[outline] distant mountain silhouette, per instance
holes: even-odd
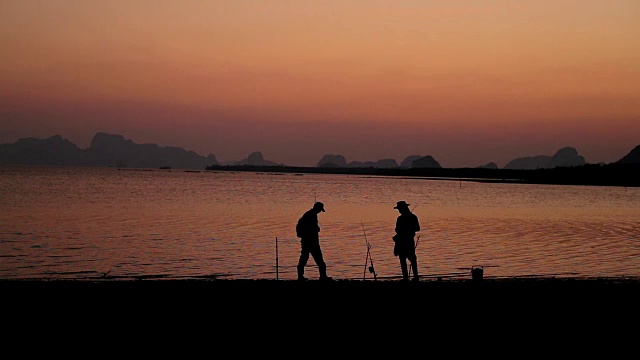
[[[640,164],[640,145],[638,145],[629,153],[615,163],[622,164]]]
[[[393,159],[381,159],[377,161],[368,161],[364,162],[354,161],[348,163],[346,167],[355,168],[365,168],[369,167],[376,168],[397,168],[398,166],[397,162]]]
[[[5,164],[32,165],[51,165],[64,166],[89,165],[85,152],[72,143],[58,135],[46,139],[28,138],[23,138],[12,144],[0,144],[0,163]]]
[[[484,165],[477,166],[476,168],[485,169],[497,169],[499,168],[494,162],[490,162]]]
[[[432,156],[419,157],[411,162],[411,168],[402,167],[390,168],[358,167],[348,167],[346,160],[343,155],[325,155],[320,161],[318,166],[307,167],[301,166],[232,166],[220,165],[208,167],[207,170],[271,172],[337,174],[390,176],[407,176],[437,178],[454,178],[467,179],[471,181],[534,184],[581,185],[640,187],[640,163],[636,162],[640,153],[640,145],[618,162],[631,162],[629,163],[587,164],[572,166],[562,166],[576,161],[580,162],[584,159],[572,148],[561,149],[551,160],[551,164],[556,166],[552,168],[522,169],[500,169],[493,163],[489,163],[483,166],[472,168],[442,168]]]
[[[347,163],[346,159],[343,155],[335,154],[325,154],[320,160],[317,164],[316,166],[319,167],[346,167]]]
[[[205,157],[179,147],[161,147],[155,144],[137,144],[119,135],[114,135],[100,132],[95,135],[89,148],[84,150],[58,135],[45,139],[27,138],[21,139],[13,144],[0,144],[0,163],[7,164],[32,165],[85,166],[100,166],[139,168],[153,168],[206,169],[207,165],[218,165],[215,155],[211,154]]]
[[[410,155],[406,157],[405,158],[401,163],[400,166],[402,168],[409,168],[413,167],[413,163],[414,161],[423,157],[422,155]]]
[[[262,166],[287,166],[284,164],[278,163],[264,159],[263,154],[257,151],[252,153],[246,158],[240,161],[232,163],[231,165],[241,165]]]
[[[317,165],[317,167],[331,168],[340,168],[344,167],[349,168],[370,168],[391,169],[395,168],[432,167],[438,168],[442,166],[430,156],[413,155],[406,158],[402,163],[404,165],[398,165],[395,159],[390,158],[382,159],[375,161],[354,161],[348,162],[344,156],[339,154],[325,154],[320,160]]]
[[[586,164],[585,158],[579,155],[576,149],[572,147],[564,147],[556,152],[552,157],[544,155],[540,155],[529,157],[516,158],[505,165],[504,169],[529,170],[553,168],[558,167],[581,166]]]
[[[0,145],[0,164],[75,166],[104,166],[115,167],[148,168],[203,169],[221,166],[213,153],[205,157],[179,147],[162,147],[155,144],[138,144],[119,135],[100,132],[95,135],[89,148],[82,149],[59,135],[52,136],[46,139],[30,138],[23,138],[14,143]],[[327,154],[322,157],[316,167],[321,168],[364,168],[400,170],[421,169],[438,169],[443,167],[431,156],[411,155],[406,157],[399,166],[394,159],[381,159],[377,161],[356,161],[348,162],[342,154]],[[541,155],[530,157],[517,158],[509,162],[503,169],[510,170],[524,170],[547,169],[558,167],[572,167],[588,165],[583,157],[572,147],[566,147],[559,150],[552,156]],[[260,151],[252,152],[246,159],[235,162],[227,162],[224,166],[230,165],[255,166],[289,167],[265,159]],[[622,158],[610,164],[640,164],[640,144]],[[493,170],[499,168],[491,162],[475,168],[479,170],[489,169]]]
[[[425,156],[420,158],[413,161],[411,168],[441,168],[441,165],[431,156]]]

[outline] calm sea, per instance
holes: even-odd
[[[398,200],[406,200],[421,222],[417,247],[419,271],[423,278],[467,278],[473,267],[482,267],[485,278],[546,276],[565,277],[640,277],[640,188],[506,184],[442,180],[342,175],[234,172],[67,167],[0,166],[0,278],[5,279],[172,278],[271,279],[296,279],[295,269],[300,249],[295,233],[296,220],[317,201],[325,202],[326,212],[319,215],[321,244],[330,276],[339,279],[393,280],[401,274],[398,259],[394,257],[392,236],[398,211],[393,208]],[[310,258],[305,275],[316,280],[319,272]]]

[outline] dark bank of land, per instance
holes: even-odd
[[[406,354],[427,357],[522,357],[526,354],[559,355],[595,354],[602,350],[609,356],[619,355],[635,346],[640,299],[640,279],[509,278],[503,279],[422,281],[418,282],[342,280],[327,282],[312,280],[305,282],[274,280],[96,280],[0,281],[5,313],[4,328],[10,330],[4,343],[13,346],[12,337],[25,339],[37,349],[71,354],[99,353],[116,356],[191,356],[236,357],[278,355],[297,357],[342,357],[375,358]]]
[[[154,305],[169,302],[179,303],[187,299],[194,304],[205,298],[213,304],[220,302],[229,307],[242,306],[247,299],[257,308],[271,302],[270,306],[277,308],[282,300],[287,308],[302,303],[301,299],[311,303],[328,298],[339,300],[328,302],[323,306],[349,306],[349,300],[360,299],[388,299],[400,294],[409,295],[415,299],[457,301],[464,298],[466,302],[490,306],[494,302],[499,303],[508,299],[528,302],[541,300],[538,305],[542,306],[546,297],[556,304],[571,300],[580,300],[576,305],[590,303],[596,296],[603,295],[598,301],[605,303],[609,298],[621,304],[630,299],[640,300],[640,277],[591,278],[561,277],[474,278],[433,279],[406,282],[399,280],[347,280],[335,279],[331,281],[309,280],[302,282],[295,280],[261,280],[241,279],[237,280],[178,279],[116,280],[91,279],[85,280],[54,279],[46,280],[0,280],[0,287],[4,300],[15,300],[18,305],[23,301],[38,301],[44,298],[53,299],[71,299],[75,301],[83,297],[94,297],[97,302],[102,298],[121,297],[133,302],[137,299],[152,298]]]
[[[419,177],[433,179],[451,179],[469,181],[533,184],[578,185],[640,187],[640,164],[616,163],[610,164],[588,164],[579,166],[529,170],[501,169],[475,168],[413,168],[409,169],[397,168],[371,168],[321,167],[304,167],[282,166],[222,165],[208,166],[206,170],[221,171],[239,171],[285,173],[307,174],[335,174],[408,177]]]

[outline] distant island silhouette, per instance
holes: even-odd
[[[191,169],[203,169],[207,166],[218,163],[215,155],[211,154],[205,157],[179,147],[162,147],[155,144],[138,144],[121,136],[100,132],[95,134],[89,148],[81,149],[74,144],[58,135],[46,139],[24,138],[13,144],[0,144],[0,164],[33,165],[78,166],[118,167],[131,168],[168,168]]]
[[[179,147],[164,147],[153,144],[138,144],[120,135],[98,132],[94,137],[89,148],[82,149],[58,135],[46,139],[24,138],[12,144],[0,144],[0,164],[71,166],[103,166],[108,167],[232,171],[348,174],[420,177],[446,179],[451,178],[475,181],[491,181],[544,184],[624,186],[633,187],[640,186],[640,144],[621,159],[610,164],[590,164],[573,147],[563,147],[552,156],[540,155],[513,159],[502,169],[492,162],[472,168],[445,168],[431,155],[408,155],[399,165],[395,159],[382,159],[375,161],[349,161],[341,154],[325,154],[314,167],[290,166],[265,159],[261,151],[254,151],[245,159],[224,164],[219,163],[214,154],[203,156]]]
[[[468,181],[537,184],[584,185],[638,187],[640,183],[640,144],[620,160],[607,164],[588,164],[582,156],[573,147],[566,147],[559,150],[552,156],[541,155],[533,157],[515,158],[502,169],[491,163],[473,168],[443,168],[433,157],[414,155],[406,158],[402,166],[392,166],[388,160],[368,163],[348,162],[343,155],[333,154],[323,156],[316,167],[273,166],[251,165],[209,165],[206,170],[301,173],[347,174],[356,175],[419,177],[433,179],[458,179]]]

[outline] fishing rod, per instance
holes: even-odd
[[[414,254],[417,247],[418,243],[420,239],[420,235],[419,234],[415,244],[414,245]],[[411,274],[413,272],[412,265],[411,263],[409,266],[409,274]],[[413,212],[417,206],[417,205],[418,204],[414,205],[413,209],[411,209],[411,212]],[[417,258],[417,255],[416,256]]]
[[[367,261],[369,261],[370,265],[368,269],[370,273],[372,273],[374,277],[374,281],[377,281],[377,274],[375,271],[372,257],[370,252],[371,246],[367,238],[366,233],[363,222],[361,221],[363,232],[364,235],[367,248],[367,255],[365,261],[365,267],[363,275],[363,280],[365,279],[366,275],[367,265]]]
[[[420,239],[420,235],[418,235],[418,237],[414,246],[414,252],[415,254],[415,250],[416,250]],[[411,274],[413,272],[412,265],[411,263],[409,266],[409,274]],[[417,255],[416,256],[417,258]]]

